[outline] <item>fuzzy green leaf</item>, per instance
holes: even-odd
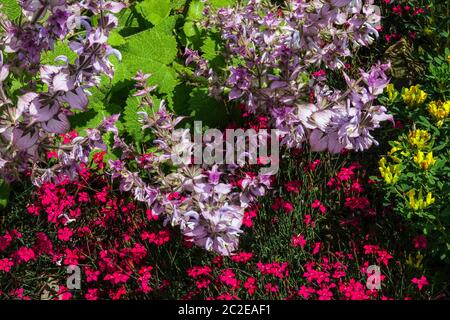
[[[113,82],[117,83],[124,80],[131,79],[135,75],[137,71],[142,70],[143,72],[152,74],[151,82],[158,85],[158,91],[162,93],[170,94],[178,83],[176,72],[168,66],[175,60],[177,53],[177,44],[174,36],[168,34],[160,30],[154,28],[126,38],[127,43],[119,48],[123,55],[123,59],[122,63],[116,63],[116,74]]]
[[[202,45],[201,49],[203,53],[203,57],[208,60],[212,60],[216,58],[218,54],[219,50],[219,46],[218,42],[214,39],[210,37],[207,37],[204,42],[203,47]]]
[[[171,0],[145,0],[136,5],[137,10],[141,13],[144,18],[154,25],[160,24],[163,20],[169,16],[171,9]]]
[[[15,20],[19,18],[21,14],[21,8],[19,5],[17,0],[0,0],[0,11],[6,14],[7,17],[12,20]]]
[[[169,35],[173,35],[173,32],[176,26],[178,19],[182,19],[184,17],[181,15],[171,15],[163,20],[163,21],[152,29],[155,31],[162,32],[167,34]]]
[[[108,42],[111,46],[116,47],[120,46],[125,44],[126,42],[123,36],[122,36],[116,31],[112,31],[108,39]]]
[[[193,1],[192,1],[189,7],[188,14],[187,16],[189,20],[192,20],[197,21],[202,19],[203,17],[203,11],[205,7],[205,3],[199,0],[195,0]]]
[[[171,6],[173,10],[178,10],[182,8],[186,5],[187,0],[171,0]]]
[[[149,106],[142,106],[140,97],[129,96],[126,102],[126,105],[123,114],[123,120],[122,118],[124,128],[137,144],[147,141],[150,136],[146,136],[144,130],[142,130],[142,123],[139,121],[140,117],[137,113],[140,111],[153,112]],[[153,97],[152,98],[155,108],[159,107],[160,100]]]
[[[236,0],[211,0],[211,4],[215,9],[220,8],[233,6],[236,2]]]
[[[226,107],[221,103],[215,99],[209,96],[207,89],[201,88],[195,88],[190,94],[190,98],[188,102],[190,115],[193,120],[199,120],[204,122],[204,125],[211,127],[221,127],[227,123],[228,116],[226,111]]]
[[[142,125],[139,120],[137,113],[140,109],[141,99],[137,97],[130,96],[127,100],[123,115],[124,127],[129,135],[137,142],[141,142],[144,136],[142,128]]]
[[[55,63],[55,58],[59,56],[66,56],[69,60],[69,62],[73,63],[77,57],[76,53],[71,50],[67,42],[63,42],[59,41],[55,43],[54,50],[44,52],[42,55],[41,59],[41,63],[44,64],[49,64],[53,65],[57,63]]]

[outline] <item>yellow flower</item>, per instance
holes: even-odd
[[[393,145],[391,149],[388,153],[388,154],[391,158],[393,160],[398,163],[399,163],[402,161],[400,157],[399,158],[398,153],[403,157],[408,157],[410,156],[410,152],[406,149],[404,147],[400,141],[393,141],[392,144]]]
[[[429,193],[428,191],[427,195],[426,200],[425,204],[426,202],[426,206],[428,206],[434,203],[435,201],[435,199],[430,191]]]
[[[433,34],[433,30],[429,28],[425,28],[424,31],[424,32],[426,35],[431,36]]]
[[[392,147],[388,154],[391,156],[395,153],[402,150],[403,149],[401,145],[398,141],[396,141],[395,146]]]
[[[414,162],[419,165],[422,169],[427,170],[428,168],[436,163],[436,159],[433,157],[433,153],[431,152],[429,153],[425,156],[424,152],[420,151],[419,150],[417,154],[414,158]]]
[[[431,135],[425,130],[418,129],[416,130],[410,131],[409,135],[408,136],[408,140],[411,145],[416,147],[419,149],[426,147],[428,143],[431,138]]]
[[[423,190],[419,191],[419,193],[417,199],[415,198],[416,192],[413,188],[412,190],[411,190],[407,193],[409,200],[409,204],[411,208],[415,211],[422,210],[426,208],[435,202],[435,198],[433,198],[432,192],[428,192],[427,196],[426,197],[424,201],[422,191]]]
[[[392,102],[395,100],[399,93],[395,88],[393,84],[389,83],[386,88],[386,93],[387,91],[389,101]]]
[[[420,90],[420,85],[415,85],[417,86],[412,86],[408,89],[409,88],[405,88],[403,93],[402,96],[403,100],[407,105],[411,107],[415,107],[420,105],[425,101],[427,97],[427,93],[422,90]]]
[[[385,157],[382,157],[379,162],[379,170],[382,177],[388,185],[389,184],[395,184],[398,180],[401,174],[401,169],[399,164],[395,165],[387,165],[387,161]]]
[[[428,104],[428,111],[437,121],[438,126],[441,127],[445,119],[449,116],[450,112],[450,100],[443,102],[440,100],[436,101],[433,101]]]
[[[408,259],[406,260],[406,264],[410,266],[418,269],[422,269],[422,263],[424,256],[419,253],[417,253],[415,257],[415,258],[410,254],[408,255]]]

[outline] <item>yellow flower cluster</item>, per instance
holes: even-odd
[[[422,263],[424,256],[422,255],[418,252],[414,258],[411,254],[408,255],[408,259],[406,260],[406,264],[411,267],[413,267],[417,269],[422,269],[423,267],[423,263]]]
[[[429,152],[426,156],[425,153],[419,150],[417,154],[413,159],[415,163],[419,165],[422,169],[427,170],[428,168],[436,163],[436,159],[433,156],[433,152]]]
[[[435,202],[435,199],[430,191],[428,193],[425,199],[423,199],[423,196],[422,191],[419,191],[418,197],[416,199],[416,191],[412,188],[407,194],[409,198],[409,204],[411,208],[415,211],[420,210],[422,210],[426,208]]]
[[[411,145],[417,147],[418,149],[422,149],[427,146],[428,143],[431,138],[431,136],[426,130],[418,129],[410,132],[408,136],[408,140]]]
[[[445,119],[449,116],[450,112],[450,100],[443,102],[440,100],[436,101],[433,101],[428,104],[428,111],[437,121],[438,128],[439,127],[441,127],[444,122]]]
[[[427,97],[427,93],[424,91],[420,89],[420,85],[414,85],[416,86],[411,86],[409,89],[405,88],[402,95],[403,100],[407,105],[411,107],[415,107],[421,105],[425,101]]]
[[[386,93],[387,91],[389,101],[392,102],[395,100],[399,93],[395,88],[393,84],[391,83],[389,84],[388,84],[386,88]]]
[[[402,161],[400,157],[398,156],[404,157],[408,157],[410,156],[410,152],[406,149],[405,149],[400,141],[395,141],[391,142],[393,145],[391,149],[388,153],[391,159],[398,163],[401,163]]]
[[[395,184],[398,180],[401,174],[401,169],[399,164],[394,164],[396,165],[390,164],[388,165],[385,157],[382,157],[379,162],[379,170],[382,177],[388,185],[389,184]]]

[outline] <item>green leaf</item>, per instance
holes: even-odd
[[[236,2],[236,0],[211,0],[211,5],[215,8],[221,8],[233,6]]]
[[[188,102],[190,98],[190,94],[192,90],[194,87],[183,82],[176,86],[174,90],[173,101],[173,111],[178,115],[189,115],[189,112],[187,112],[189,105],[188,107]]]
[[[55,43],[54,50],[44,52],[42,55],[41,59],[41,63],[44,64],[49,64],[54,65],[55,63],[55,58],[59,56],[66,56],[69,60],[70,64],[74,62],[77,56],[76,53],[71,50],[67,42],[63,42],[59,41]]]
[[[17,0],[0,0],[0,11],[6,14],[7,17],[12,20],[15,20],[19,18],[21,14],[21,8],[19,5]]]
[[[138,28],[140,27],[139,22],[139,18],[143,19],[140,17],[139,13],[134,10],[127,9],[115,14],[118,18],[119,26],[121,28]]]
[[[145,1],[138,3],[136,7],[143,16],[143,17],[154,25],[160,24],[163,20],[169,16],[171,9],[171,4],[170,0],[145,0]]]
[[[163,65],[155,66],[153,70],[152,76],[149,80],[150,84],[158,86],[158,91],[166,94],[169,96],[171,96],[175,87],[179,82],[175,70],[167,66]]]
[[[178,10],[184,7],[187,1],[188,0],[171,0],[171,8],[174,10]]]
[[[149,139],[149,136],[146,136],[144,130],[142,130],[142,123],[139,121],[140,117],[137,113],[140,111],[153,112],[149,106],[141,106],[141,98],[137,97],[131,96],[127,99],[125,108],[123,114],[123,125],[128,134],[132,137],[134,142],[138,144],[145,141]],[[159,107],[160,100],[152,97],[154,104],[154,108]]]
[[[193,21],[186,21],[183,27],[183,30],[186,36],[189,37],[193,37],[198,34],[198,29]]]
[[[214,39],[210,37],[207,37],[204,42],[203,47],[202,45],[201,49],[203,53],[203,57],[208,60],[212,60],[216,58],[218,54],[219,50],[219,43]]]
[[[130,96],[127,100],[123,115],[124,127],[130,136],[138,143],[142,141],[144,136],[142,128],[142,124],[139,122],[139,118],[137,114],[140,108],[141,102],[141,98],[137,97]]]
[[[13,78],[10,84],[9,90],[12,98],[13,98],[13,101],[16,101],[17,97],[18,96],[22,94],[22,89],[23,91],[24,87],[23,83],[19,79]]]
[[[228,116],[226,108],[222,103],[213,98],[208,95],[208,90],[204,88],[196,88],[190,93],[189,106],[189,115],[195,120],[200,120],[204,122],[204,125],[211,127],[221,127],[227,123]]]
[[[178,82],[176,72],[168,66],[175,60],[177,53],[177,44],[175,37],[155,28],[151,29],[126,38],[127,43],[119,48],[123,57],[122,63],[115,63],[116,69],[116,74],[112,83],[117,83],[124,80],[131,79],[135,75],[137,71],[142,70],[143,72],[152,74],[150,82],[158,85],[158,91],[170,95],[174,88]]]
[[[123,48],[124,55],[129,55],[138,59],[147,61],[148,59],[165,64],[169,64],[176,58],[177,52],[177,44],[174,36],[168,35],[158,30],[150,29],[127,38],[127,43]]]
[[[108,37],[108,42],[111,46],[116,47],[120,46],[126,43],[126,42],[123,36],[118,33],[117,31],[113,30],[110,34],[109,39]]]
[[[225,66],[225,62],[224,58],[221,53],[223,49],[221,43],[220,36],[216,34],[210,34],[204,41],[201,47],[201,51],[203,52],[202,56],[209,61],[211,66],[215,69],[219,69]]]
[[[171,15],[163,20],[163,21],[152,29],[155,31],[162,32],[167,34],[169,35],[173,35],[173,32],[176,26],[178,19],[182,19],[184,17],[181,15]]]
[[[202,19],[203,17],[203,11],[205,7],[205,5],[202,1],[198,0],[193,0],[195,1],[192,1],[189,7],[187,18],[190,20],[192,20],[197,21]]]

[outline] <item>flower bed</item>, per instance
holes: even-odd
[[[0,292],[1,299],[341,299],[353,300],[392,299],[439,299],[448,297],[450,198],[449,133],[450,124],[448,27],[441,2],[413,0],[245,1],[223,0],[201,1],[148,0],[136,1],[56,1],[6,0],[0,8]]]

